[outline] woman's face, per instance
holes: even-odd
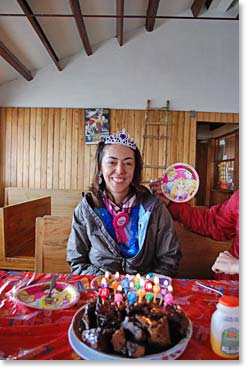
[[[135,167],[135,160],[134,151],[126,146],[120,145],[108,145],[104,147],[104,152],[102,160],[101,169],[106,185],[106,189],[112,194],[114,198],[116,203],[120,203],[122,199],[126,196],[129,190],[129,187],[133,179]]]

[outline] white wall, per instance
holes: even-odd
[[[145,109],[146,99],[151,99],[153,106],[164,106],[168,98],[170,102],[170,108],[176,110],[185,110],[231,112],[239,112],[239,21],[172,20],[167,22],[150,33],[145,32],[143,28],[137,33],[130,35],[124,46],[120,48],[115,38],[98,46],[93,55],[88,57],[83,52],[69,60],[63,71],[59,72],[53,64],[48,67],[37,72],[33,81],[28,82],[22,77],[0,87],[0,106],[49,107],[97,107],[131,109]]]

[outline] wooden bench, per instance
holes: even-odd
[[[45,216],[36,219],[36,230],[35,253],[35,272],[54,273],[70,273],[70,268],[66,260],[66,251],[68,239],[71,229],[72,217],[50,216]]]
[[[51,196],[51,215],[58,216],[72,216],[75,208],[82,198],[82,190],[44,189],[33,189],[25,188],[9,187],[5,189],[5,205],[10,205],[18,203],[29,200],[35,199],[46,196]]]
[[[36,254],[35,271],[48,273],[52,272],[63,273],[69,273],[70,269],[66,261],[66,250],[68,238],[71,230],[72,217],[45,216],[36,220]],[[193,278],[208,279],[212,278],[212,274],[211,267],[220,251],[230,248],[231,241],[224,242],[216,241],[211,239],[191,232],[175,221],[175,227],[180,243],[183,255],[180,265],[177,277],[182,278]]]
[[[194,233],[187,229],[181,224],[175,221],[174,223],[176,232],[179,240],[183,256],[180,263],[179,270],[177,276],[179,278],[191,278],[210,279],[214,276],[211,268],[215,260],[220,252],[227,250],[231,247],[232,240],[226,241],[216,241],[210,238]]]
[[[51,212],[51,197],[45,197],[29,201],[0,208],[0,268],[4,269],[19,270],[34,270],[35,244],[35,224],[36,218],[45,215],[49,215]]]

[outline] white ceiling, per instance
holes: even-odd
[[[56,66],[26,16],[14,16],[14,14],[23,14],[23,11],[18,3],[18,0],[0,0],[0,40],[17,59],[32,73],[53,64],[55,69]],[[85,52],[74,17],[65,17],[72,14],[69,0],[25,0],[28,4],[34,14],[42,14],[65,15],[50,17],[40,16],[36,18],[50,43],[61,64],[71,56],[81,52]],[[103,47],[103,42],[116,37],[116,4],[117,0],[80,0],[80,6],[92,51],[92,55],[87,57],[92,57],[99,47]],[[145,24],[145,18],[149,2],[148,0],[124,0],[124,16],[130,15],[142,16],[142,18],[124,18],[123,27],[124,44],[128,41],[132,31],[139,29],[146,33]],[[206,17],[221,18],[236,18],[239,13],[239,2],[234,0],[210,0],[210,5],[208,10],[206,6],[207,0],[202,0],[202,6],[197,19]],[[193,17],[191,9],[194,0],[160,0],[158,9],[157,16],[162,16]],[[4,58],[0,56],[0,86],[12,80],[18,78],[23,78]],[[160,24],[172,20],[166,19],[156,19],[153,32]],[[89,15],[100,15],[110,15],[115,17],[94,18],[85,17]],[[230,5],[233,5],[231,9],[227,10]],[[218,19],[216,21],[227,21]]]

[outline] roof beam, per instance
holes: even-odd
[[[116,16],[117,14],[116,23],[116,36],[118,40],[120,46],[124,45],[123,44],[123,32],[124,14],[124,0],[116,0]]]
[[[146,17],[146,21],[145,26],[146,30],[149,32],[153,31],[155,23],[155,17],[156,17],[159,5],[159,0],[149,0]]]
[[[25,0],[17,0],[18,3],[25,15],[28,19],[39,38],[47,51],[58,69],[58,70],[62,70],[61,66],[59,64],[59,60],[56,54],[49,41],[39,23],[33,14],[33,13],[27,1]]]
[[[197,17],[199,14],[203,6],[205,1],[203,0],[194,0],[192,5],[191,8],[192,13],[194,17]]]
[[[79,0],[69,0],[70,2],[70,6],[72,10],[80,36],[81,39],[85,50],[88,56],[92,54],[92,51],[88,37],[88,36],[81,11]]]
[[[0,55],[19,73],[27,80],[30,81],[34,78],[33,77],[31,73],[21,62],[1,41],[0,40]]]

